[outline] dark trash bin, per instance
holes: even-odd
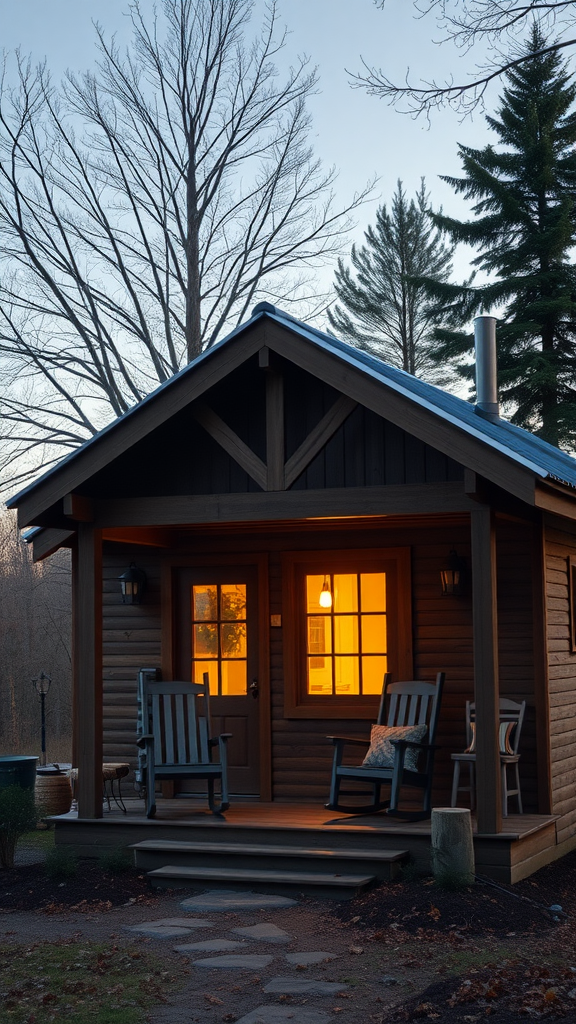
[[[12,756],[0,756],[0,789],[16,785],[26,789],[33,790],[35,786],[38,757],[26,755],[14,755]]]

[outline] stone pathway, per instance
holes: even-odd
[[[228,934],[214,938],[176,944],[173,948],[175,952],[190,958],[191,969],[216,977],[223,971],[261,972],[273,964],[294,969],[294,974],[279,974],[261,985],[260,991],[271,997],[271,1001],[255,1008],[238,1020],[238,1024],[323,1024],[332,1016],[321,1008],[294,1004],[283,1005],[279,1000],[304,997],[305,1004],[311,997],[326,998],[343,994],[349,986],[342,980],[327,980],[317,977],[302,976],[301,972],[318,965],[325,965],[338,958],[339,954],[325,950],[281,951],[278,947],[295,942],[294,937],[270,920],[264,920],[254,924],[223,928]],[[265,913],[270,910],[296,907],[298,901],[284,897],[258,893],[215,890],[183,900],[180,904],[181,909],[196,914],[212,914]],[[180,938],[184,935],[191,937],[196,929],[216,927],[215,921],[201,917],[186,916],[149,921],[130,926],[128,930],[155,939]],[[268,948],[261,952],[244,951],[249,943],[252,947],[255,943]],[[217,995],[208,993],[204,998],[218,1005],[223,1002]],[[216,954],[199,958],[198,953]]]
[[[297,901],[287,897],[239,891],[217,890],[206,892],[194,897],[184,900],[181,904],[182,908],[196,911],[215,912],[222,912],[260,910],[292,907],[297,905]]]

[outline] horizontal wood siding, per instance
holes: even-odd
[[[534,696],[535,676],[534,620],[533,616],[532,555],[533,533],[530,525],[500,519],[497,523],[498,614],[500,695],[513,700],[527,702],[520,747],[520,778],[524,810],[529,813],[538,811],[535,700]],[[510,813],[517,813],[516,799],[511,797],[509,807]]]
[[[440,571],[454,546],[470,566],[470,530],[466,522],[443,524],[437,519],[437,525],[380,528],[258,532],[183,535],[178,550],[160,554],[150,549],[117,544],[105,548],[104,621],[104,675],[105,755],[108,760],[135,760],[136,675],[139,668],[160,666],[160,623],[159,590],[160,558],[192,558],[197,551],[204,560],[208,552],[268,552],[270,615],[282,615],[281,553],[285,550],[411,547],[414,655],[415,677],[432,679],[438,670],[446,671],[446,685],[438,736],[439,749],[433,801],[439,804],[448,802],[452,777],[451,753],[465,749],[465,701],[473,698],[472,617],[470,585],[462,597],[443,597],[440,592]],[[528,721],[522,747],[521,778],[526,811],[536,811],[531,621],[530,534],[521,524],[498,523],[498,549],[501,694],[529,700]],[[342,733],[367,737],[371,725],[365,721],[284,718],[283,628],[274,626],[270,629],[270,668],[272,716],[272,776],[274,800],[326,802],[333,749],[326,736]],[[117,578],[132,559],[145,569],[150,580],[143,605],[134,607],[122,605]]]
[[[547,619],[546,628],[549,689],[552,801],[552,812],[561,816],[557,824],[557,839],[560,844],[576,834],[576,654],[571,652],[568,575],[568,557],[576,555],[576,536],[549,525],[545,525],[545,562]]]
[[[104,762],[128,762],[134,767],[137,761],[136,734],[136,709],[137,675],[139,668],[160,668],[160,563],[158,553],[150,549],[107,544],[103,549],[103,670]],[[124,605],[122,600],[118,578],[132,560],[147,573],[147,585],[143,603],[139,605]]]
[[[469,558],[469,530],[467,526],[433,528],[381,531],[377,539],[372,532],[296,538],[292,546],[300,550],[306,547],[345,548],[411,546],[414,643],[414,667],[416,677],[431,679],[440,670],[446,671],[446,688],[440,720],[438,741],[440,745],[435,782],[434,801],[443,804],[448,800],[452,777],[451,751],[464,749],[464,705],[473,692],[471,607],[469,595],[459,598],[442,598],[440,591],[440,569],[446,561],[451,547],[456,545],[461,556]],[[326,801],[331,771],[333,747],[326,737],[332,735],[369,736],[370,724],[366,721],[302,719],[285,719],[283,712],[284,696],[283,685],[282,630],[273,629],[271,648],[273,791],[275,799],[289,800]],[[272,614],[281,614],[282,585],[280,551],[270,555],[270,609]]]

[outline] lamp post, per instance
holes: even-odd
[[[39,676],[34,678],[32,681],[35,688],[40,697],[41,707],[41,765],[46,766],[46,737],[45,714],[45,700],[50,688],[51,682],[51,678],[42,671]]]

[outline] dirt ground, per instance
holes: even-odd
[[[150,950],[165,960],[179,981],[168,1001],[149,1014],[149,1024],[188,1024],[213,1021],[231,1024],[260,1005],[272,1003],[293,1011],[292,1024],[298,1024],[299,1007],[320,1010],[346,1024],[383,1024],[427,1019],[447,1024],[485,1020],[506,1024],[541,1018],[576,1023],[576,854],[563,859],[516,886],[499,888],[479,883],[469,889],[453,892],[441,890],[429,879],[392,882],[344,903],[299,897],[296,907],[275,910],[202,914],[214,926],[186,939],[154,939],[125,930],[131,925],[185,915],[179,904],[190,892],[150,891],[145,877],[136,874],[106,875],[98,865],[82,864],[77,877],[63,881],[47,879],[42,864],[24,866],[0,875],[0,945],[41,942],[70,937]],[[201,939],[234,938],[233,928],[271,921],[290,935],[290,943],[280,946],[253,940],[241,952],[273,955],[273,961],[260,971],[193,967],[192,959],[209,954],[181,955],[173,946]],[[339,987],[329,996],[276,996],[262,991],[271,979],[280,976],[334,982]],[[286,964],[285,953],[321,950],[337,955],[333,960],[307,967]],[[546,908],[560,903],[565,914],[555,923]]]

